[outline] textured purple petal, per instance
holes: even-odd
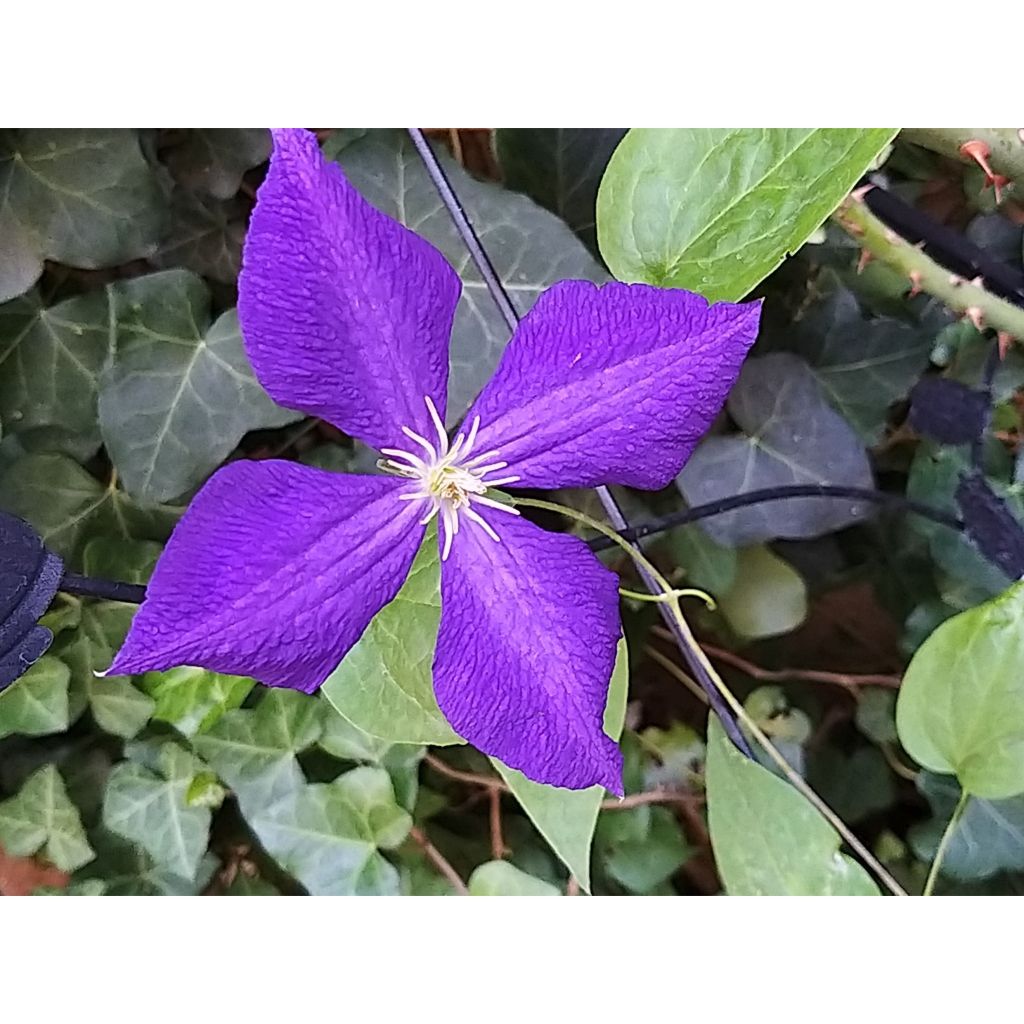
[[[441,571],[442,612],[434,664],[434,683],[438,704],[455,731],[482,751],[523,772],[534,781],[576,790],[598,783],[621,795],[622,758],[616,743],[603,732],[602,722],[620,627],[616,576],[600,564],[581,540],[564,534],[551,534],[520,518],[497,512],[488,518],[502,539],[496,543],[476,524],[465,522]]]
[[[424,396],[430,396],[444,417],[450,330],[461,287],[458,275],[432,245],[369,205],[348,182],[338,166],[323,159],[315,137],[302,129],[275,130],[270,170],[258,194],[245,245],[238,305],[244,342],[258,379],[274,399],[285,405],[323,418],[378,449],[404,440],[401,425],[432,437]]]
[[[320,685],[359,637],[374,614],[394,597],[405,579],[424,532],[411,503],[397,500],[404,481],[381,476],[343,476],[283,461],[239,462],[219,470],[193,500],[163,553],[126,640],[108,673],[127,674],[188,664],[232,674],[252,676],[267,684],[311,691]]]
[[[545,292],[520,324],[493,377],[468,415],[482,419],[476,450],[498,450],[510,473],[521,477],[521,486],[548,488],[616,483],[653,490],[667,485],[677,474],[718,413],[758,332],[760,303],[709,305],[703,297],[686,291],[613,283],[599,287],[583,281],[563,281]]]

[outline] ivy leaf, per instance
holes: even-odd
[[[364,633],[321,689],[334,709],[362,731],[391,743],[447,745],[462,743],[441,714],[433,691],[432,666],[440,615],[439,556],[433,528],[428,533],[400,593],[373,618]]]
[[[112,266],[151,255],[163,227],[162,195],[157,178],[143,157],[136,133],[125,129],[5,129],[0,134],[0,234],[4,238],[5,258],[0,264],[0,302],[14,297],[30,287],[42,271],[43,259],[90,269]]]
[[[403,131],[374,131],[344,147],[336,157],[352,183],[370,203],[431,241],[458,271],[463,281],[463,294],[456,315],[451,344],[448,413],[450,423],[458,419],[493,372],[509,337],[508,327],[492,300],[411,142]],[[568,226],[524,196],[473,178],[441,151],[439,159],[517,312],[525,315],[542,291],[557,281],[568,278],[602,281],[607,277]]]
[[[185,136],[179,144],[169,149],[165,156],[167,165],[176,179],[187,188],[205,193],[219,199],[228,199],[238,192],[246,171],[266,161],[270,155],[271,141],[269,130],[261,128],[218,128],[214,129],[184,129]]]
[[[24,446],[64,451],[80,459],[90,459],[101,443],[96,409],[98,378],[109,355],[110,343],[107,298],[103,292],[91,292],[46,308],[35,291],[0,306],[0,416],[9,434],[17,435]]]
[[[91,539],[84,548],[82,554],[83,571],[87,575],[140,584],[147,584],[163,548],[160,543],[143,540],[128,540],[102,536]]]
[[[1024,798],[1018,796],[1003,800],[987,800],[974,796],[968,801],[949,843],[942,865],[942,873],[963,880],[983,879],[1001,871],[1024,871]],[[933,816],[928,822],[912,826],[909,835],[910,843],[918,858],[928,863],[933,861],[942,837],[961,793],[960,788],[949,776],[937,775],[924,771],[917,776],[918,789],[931,805]]]
[[[200,806],[191,806],[185,798],[194,777],[205,769],[202,763],[191,754],[172,743],[165,743],[159,750],[159,772],[131,762],[123,762],[114,766],[109,778],[103,806],[103,823],[109,830],[144,849],[157,865],[176,876],[187,879],[195,877],[207,845],[211,815],[210,809]]]
[[[75,879],[102,879],[107,895],[134,895],[157,896],[197,895],[207,886],[218,864],[216,858],[208,855],[202,858],[195,877],[183,878],[161,866],[141,848],[102,828],[90,833],[97,857]]]
[[[344,774],[330,784],[306,785],[288,792],[272,804],[252,809],[246,816],[267,852],[313,895],[398,895],[399,873],[378,852],[378,848],[393,849],[405,839],[413,822],[409,814],[397,804],[389,775],[381,768],[361,767]]]
[[[88,842],[77,809],[69,798],[62,778],[55,765],[47,764],[27,779],[16,796],[0,803],[0,844],[9,854],[20,856],[41,853],[48,861],[61,870],[71,872],[93,859],[93,851]]]
[[[178,187],[171,196],[171,228],[152,262],[164,268],[182,266],[212,280],[230,284],[235,282],[239,272],[243,242],[246,230],[248,205],[239,198],[222,201],[208,198]]]
[[[602,816],[599,829],[600,843],[600,860],[609,876],[630,892],[641,895],[652,893],[668,881],[671,877],[689,858],[692,852],[682,835],[677,821],[671,811],[662,807],[640,807],[627,811],[615,811]]]
[[[116,676],[103,678],[95,678],[89,683],[88,697],[90,708],[97,725],[106,732],[129,740],[137,735],[149,720],[153,713],[155,705],[151,699],[137,689],[127,677]]]
[[[74,560],[86,538],[95,532],[130,539],[134,537],[165,541],[183,510],[167,506],[140,504],[114,485],[104,486],[72,460],[57,453],[31,453],[18,458],[0,473],[0,506],[31,523],[39,533],[45,545],[67,560]]]
[[[469,895],[474,896],[560,896],[561,894],[553,885],[534,877],[505,861],[497,860],[480,865],[473,871],[468,883]]]
[[[764,545],[742,548],[737,552],[735,581],[728,591],[718,596],[719,609],[731,628],[743,639],[753,640],[782,635],[797,628],[806,619],[808,603],[807,587],[800,575],[792,567]]]
[[[963,789],[972,795],[998,801],[1024,792],[1024,583],[1016,583],[998,597],[945,621],[928,637],[915,654],[903,678],[897,704],[897,727],[901,743],[918,763],[933,772],[956,775]]]
[[[15,734],[30,736],[50,735],[64,731],[70,723],[68,691],[71,673],[67,665],[53,655],[45,655],[30,667],[20,679],[0,694],[0,737]]]
[[[532,822],[579,883],[583,890],[589,892],[591,887],[590,868],[592,840],[601,804],[607,793],[603,786],[594,786],[584,790],[572,791],[536,783],[492,757],[491,762],[509,787]],[[605,733],[616,740],[620,737],[624,723],[629,677],[628,656],[625,641],[620,638],[615,665],[610,682],[604,721]]]
[[[767,769],[746,758],[733,745],[714,716],[709,722],[706,776],[710,836],[719,871],[728,895],[810,895],[819,896],[878,895],[878,889],[861,866],[839,851],[840,837],[798,791]]]
[[[597,252],[596,220],[596,204],[599,185],[612,153],[627,131],[621,128],[520,128],[496,130],[495,146],[507,187],[527,194],[539,204],[557,215],[570,226],[592,252]]]
[[[260,427],[279,427],[301,416],[279,406],[260,388],[245,354],[235,310],[229,311],[210,324],[210,294],[200,278],[184,270],[170,270],[120,283],[111,289],[117,339],[113,358],[101,381],[99,408],[101,430],[109,453],[129,492],[145,500],[162,501],[180,495],[202,481],[233,449],[247,431]]]
[[[694,523],[672,530],[666,538],[667,544],[672,553],[673,560],[684,572],[688,586],[698,587],[716,595],[729,590],[735,580],[737,571],[737,556],[736,549],[719,544],[698,524]]]
[[[171,724],[183,735],[190,738],[208,731],[229,711],[239,708],[256,684],[252,678],[224,675],[196,667],[183,666],[166,671],[146,673],[139,683],[155,702],[153,718]]]
[[[829,484],[873,488],[871,468],[861,440],[827,401],[806,362],[786,352],[747,360],[726,405],[743,434],[706,437],[676,480],[688,503],[697,505],[760,489],[799,484]],[[739,508],[705,521],[704,528],[719,544],[746,545],[777,538],[804,539],[835,531],[867,517],[871,510],[864,504],[820,498],[796,498]]]
[[[618,280],[692,289],[712,300],[738,301],[797,249],[837,206],[895,135],[895,129],[635,129],[630,130],[613,155],[599,189],[597,204],[598,236],[602,256]]]

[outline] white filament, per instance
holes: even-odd
[[[511,475],[492,480],[485,479],[488,475],[508,467],[506,461],[491,461],[501,453],[492,450],[470,457],[480,428],[480,416],[474,417],[467,434],[460,432],[451,443],[435,405],[429,396],[424,400],[437,435],[437,442],[431,442],[407,427],[402,428],[403,433],[423,449],[426,456],[398,449],[380,449],[387,458],[381,467],[416,482],[416,489],[399,495],[401,500],[430,502],[430,507],[420,523],[425,525],[437,516],[442,534],[442,561],[447,559],[458,531],[460,514],[481,528],[494,541],[501,540],[495,530],[473,507],[474,503],[517,515],[518,509],[485,496],[489,488],[517,483],[521,477]]]

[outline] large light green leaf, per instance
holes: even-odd
[[[25,446],[61,450],[84,460],[93,455],[101,443],[96,404],[98,378],[109,355],[110,339],[106,293],[99,291],[72,298],[46,309],[35,291],[0,307],[0,416],[8,434],[18,435]]]
[[[102,534],[128,539],[138,537],[154,540],[166,539],[181,513],[181,509],[160,505],[143,506],[114,485],[104,486],[71,459],[56,453],[32,453],[16,459],[0,475],[0,507],[27,520],[35,527],[48,547],[66,559],[73,560],[88,536]]]
[[[463,742],[452,730],[439,710],[433,690],[432,665],[440,615],[439,556],[432,529],[417,555],[408,578],[396,598],[373,618],[363,635],[324,684],[323,693],[336,710],[364,732],[389,742],[449,745]]]
[[[862,441],[827,400],[807,363],[790,353],[777,353],[747,360],[728,400],[728,411],[744,432],[706,437],[676,480],[688,503],[698,505],[764,488],[802,484],[829,484],[873,488],[873,475]],[[794,498],[740,508],[704,521],[703,528],[718,542],[729,545],[752,544],[781,537],[801,539],[832,532],[863,518],[872,511],[868,504],[819,498]]]
[[[116,339],[112,360],[101,381],[99,408],[101,430],[109,453],[127,489],[138,497],[159,502],[180,495],[201,482],[232,450],[247,431],[260,427],[277,427],[293,421],[301,415],[281,408],[260,388],[245,354],[235,310],[226,312],[210,325],[210,294],[200,278],[184,270],[170,270],[123,282],[111,288]]]
[[[601,803],[607,794],[603,786],[594,786],[582,791],[572,791],[536,783],[492,757],[492,762],[534,824],[585,891],[590,891],[590,866],[592,841]],[[604,721],[605,732],[616,740],[620,737],[624,722],[629,676],[628,655],[624,639],[619,640],[615,665],[610,682]]]
[[[718,597],[719,610],[733,630],[742,638],[753,640],[776,636],[795,630],[804,620],[807,613],[807,588],[801,576],[764,544],[741,549],[737,552],[736,573],[732,586]]]
[[[183,666],[164,672],[146,673],[140,684],[155,701],[154,718],[169,723],[185,736],[191,737],[209,730],[227,712],[240,707],[256,683],[250,678],[219,674],[197,667]]]
[[[62,778],[54,765],[48,764],[38,770],[26,780],[16,796],[0,803],[0,844],[7,853],[16,856],[26,856],[39,853],[62,871],[73,871],[92,860],[94,855],[86,837],[78,811],[69,798]]]
[[[489,294],[419,158],[404,131],[374,131],[344,147],[336,157],[352,182],[371,203],[435,244],[463,278],[463,292],[452,335],[448,414],[451,423],[461,416],[493,371],[510,335],[507,326]],[[606,275],[565,223],[524,196],[473,178],[443,152],[437,151],[443,167],[519,315],[526,314],[543,289],[564,278],[604,280]]]
[[[0,737],[15,734],[31,736],[48,735],[61,732],[67,728],[70,720],[68,691],[71,673],[67,665],[53,655],[45,655],[29,668],[21,678],[0,693]]]
[[[840,202],[895,135],[895,129],[640,129],[631,129],[613,155],[599,190],[597,205],[598,239],[603,258],[618,279],[695,290],[712,301],[741,299],[805,241]]]
[[[496,130],[495,147],[508,187],[525,193],[566,222],[593,252],[597,251],[596,222],[596,201],[599,184],[612,153],[626,132],[621,128],[515,128]]]
[[[956,775],[963,789],[975,796],[1001,800],[1024,792],[1024,582],[1013,585],[997,598],[943,622],[925,641],[914,656],[904,676],[897,704],[897,727],[901,743],[917,762],[935,773]]]
[[[270,805],[242,808],[265,849],[313,895],[398,895],[400,878],[395,868],[379,854],[378,849],[393,849],[405,839],[413,822],[409,814],[398,805],[388,773],[382,768],[360,767],[348,772],[328,784],[305,785],[286,793]]]
[[[157,178],[143,157],[135,131],[123,129],[7,129],[0,132],[0,302],[25,292],[41,273],[44,259],[86,268],[105,267],[148,256],[154,251],[163,223],[162,195]]]
[[[730,741],[714,715],[709,723],[706,777],[710,835],[720,876],[729,895],[808,895],[823,896],[878,895],[878,889],[861,866],[839,851],[840,837],[811,804],[789,784],[739,752]]]
[[[508,862],[499,860],[485,863],[475,869],[469,879],[468,887],[470,896],[560,896],[561,894],[554,886],[523,871]]]
[[[103,823],[108,829],[142,848],[161,867],[173,875],[186,879],[194,878],[207,845],[211,815],[209,808],[189,805],[187,794],[193,779],[205,769],[201,761],[172,743],[166,743],[158,750],[159,771],[128,761],[115,765],[110,774],[103,806]]]

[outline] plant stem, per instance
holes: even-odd
[[[901,133],[902,138],[945,156],[967,163],[974,163],[972,159],[961,151],[961,146],[972,141],[982,141],[989,149],[988,160],[993,170],[1024,186],[1024,144],[1017,128],[904,128]]]
[[[942,836],[933,861],[929,870],[922,894],[924,896],[932,896],[941,867],[946,855],[954,834],[970,798],[970,794],[962,789],[960,796]]]
[[[991,327],[1016,339],[1024,339],[1024,310],[992,293],[981,284],[968,281],[949,271],[889,228],[869,210],[863,200],[852,196],[847,198],[833,216],[836,221],[865,251],[907,277],[908,288],[923,291],[939,299],[953,311],[971,317],[977,325]]]
[[[907,895],[901,886],[841,819],[789,764],[723,681],[695,639],[675,597],[665,601],[663,606],[671,611],[677,633],[684,638],[686,649],[708,678],[712,681],[717,692],[791,784],[819,811],[847,843],[876,874],[881,882],[895,895]],[[577,510],[542,500],[517,498],[514,504],[543,509],[564,515],[604,534],[625,551],[633,560],[661,589],[663,593],[670,594],[673,588],[655,566],[638,550],[608,526]]]

